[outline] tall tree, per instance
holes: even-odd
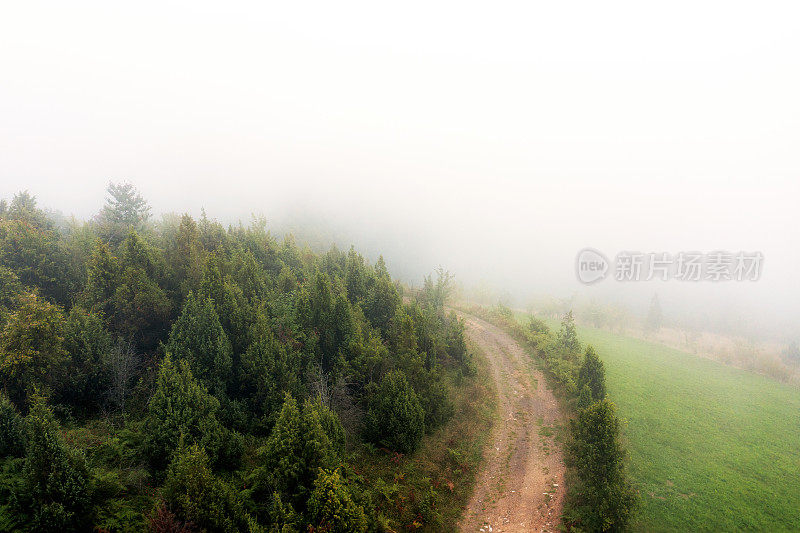
[[[314,488],[308,504],[310,521],[316,530],[334,533],[364,533],[367,529],[367,523],[363,508],[355,503],[346,481],[342,477],[338,469],[331,471],[321,469],[317,478],[314,483]]]
[[[18,406],[23,405],[27,396],[35,387],[48,388],[61,374],[67,359],[67,353],[64,347],[64,315],[60,307],[48,302],[34,293],[21,296],[21,303],[18,309],[9,316],[0,334],[0,378],[8,395]]]
[[[591,531],[624,531],[630,521],[636,501],[635,492],[626,475],[624,463],[625,453],[621,443],[619,423],[613,403],[606,399],[595,402],[578,412],[577,419],[572,422],[572,439],[569,450],[576,465],[579,480],[574,492],[578,500],[581,529]]]
[[[131,183],[114,183],[108,184],[106,203],[100,212],[97,218],[100,228],[100,234],[109,241],[116,244],[122,241],[130,230],[140,230],[150,217],[150,206]]]
[[[573,314],[571,310],[563,317],[561,324],[561,328],[558,334],[557,342],[559,347],[565,355],[571,355],[578,354],[581,350],[581,346],[577,336]]]
[[[370,405],[366,420],[367,435],[373,442],[385,445],[400,452],[407,453],[413,452],[419,444],[425,431],[425,414],[415,392],[401,371],[393,371],[384,376],[378,388],[370,398]]]
[[[222,326],[215,310],[213,301],[208,298],[198,298],[190,292],[180,316],[173,326],[165,349],[177,359],[184,359],[190,363],[193,372],[214,394],[223,395],[232,379],[232,350],[230,342]]]
[[[27,443],[25,463],[22,475],[22,482],[17,493],[17,501],[24,513],[31,513],[33,531],[49,531],[61,533],[68,531],[83,531],[91,529],[89,472],[84,457],[66,445],[60,429],[43,397],[36,396],[27,419]]]
[[[661,329],[663,320],[663,315],[659,299],[657,294],[654,294],[652,298],[645,324],[646,330],[653,332],[657,332]]]
[[[162,362],[158,375],[156,390],[148,403],[147,422],[148,430],[145,445],[146,454],[155,468],[164,469],[182,438],[186,445],[199,444],[203,446],[216,464],[223,456],[228,435],[217,419],[219,408],[219,401],[208,393],[202,385],[196,381],[188,364],[184,360],[175,364],[168,354]]]
[[[604,365],[597,355],[592,347],[588,346],[586,350],[584,360],[579,372],[577,387],[580,392],[584,386],[589,386],[593,401],[598,401],[604,399],[606,394]]]
[[[341,462],[343,431],[337,418],[318,402],[306,401],[301,408],[292,397],[287,394],[276,423],[265,445],[257,452],[261,463],[253,474],[254,492],[267,497],[276,491],[290,502],[296,510],[303,512],[319,468],[336,468]]]

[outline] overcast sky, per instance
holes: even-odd
[[[0,197],[28,188],[45,205],[86,218],[99,210],[108,180],[131,180],[158,211],[206,211],[226,220],[258,212],[276,220],[288,213],[312,213],[365,242],[384,241],[388,256],[400,265],[418,264],[421,272],[443,263],[464,280],[490,279],[511,291],[567,293],[591,290],[607,296],[620,288],[610,280],[597,289],[586,289],[575,281],[573,260],[578,249],[591,245],[613,256],[617,251],[758,250],[765,254],[764,276],[758,283],[719,286],[670,284],[658,288],[663,300],[753,303],[761,312],[800,316],[798,198],[800,184],[800,8],[796,2],[542,2],[401,2],[264,2],[249,4],[186,2],[5,2],[0,9]]]

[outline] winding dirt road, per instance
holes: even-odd
[[[499,328],[471,315],[461,313],[468,336],[485,354],[489,361],[498,396],[498,418],[495,422],[489,446],[485,452],[482,471],[478,475],[476,486],[458,529],[465,532],[537,532],[557,530],[563,502],[565,469],[561,447],[556,437],[561,433],[564,421],[552,392],[546,386],[544,378],[534,366],[530,358],[512,337]]]

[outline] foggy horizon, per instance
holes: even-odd
[[[311,219],[341,245],[353,244],[373,257],[382,252],[393,271],[411,283],[441,264],[467,286],[486,281],[522,306],[536,293],[622,303],[642,310],[657,292],[667,314],[730,314],[766,334],[789,340],[798,338],[800,307],[797,194],[800,190],[799,132],[800,38],[792,26],[798,12],[791,3],[776,3],[755,12],[742,5],[678,3],[662,10],[633,4],[534,7],[516,3],[491,11],[465,6],[409,6],[400,12],[368,4],[263,6],[257,12],[149,3],[117,8],[100,2],[40,9],[35,2],[5,7],[0,27],[0,198],[28,189],[42,205],[87,220],[102,207],[108,181],[134,183],[155,213],[201,213],[228,223],[262,213],[273,232]],[[587,288],[575,278],[575,254],[587,246],[613,257],[617,252],[758,251],[765,255],[759,282],[619,283],[611,279]]]

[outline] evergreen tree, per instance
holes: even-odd
[[[624,531],[629,524],[636,501],[635,492],[626,475],[624,463],[625,454],[621,443],[619,423],[615,413],[615,407],[608,399],[595,402],[578,412],[577,419],[572,422],[572,439],[569,450],[575,463],[579,481],[574,491],[576,497],[581,529],[592,531]]]
[[[225,533],[233,531],[247,532],[251,530],[251,522],[244,508],[244,504],[236,492],[211,472],[208,456],[203,448],[197,445],[186,446],[181,445],[169,467],[163,490],[164,501],[169,509],[181,520],[194,524],[203,531]]]
[[[91,255],[87,267],[87,280],[84,298],[87,304],[92,310],[104,313],[107,318],[113,314],[113,301],[116,289],[119,282],[119,266],[117,260],[112,255],[106,243],[98,242]]]
[[[658,332],[662,326],[663,319],[663,315],[659,300],[658,295],[654,293],[650,306],[645,324],[646,330],[653,332]]]
[[[0,458],[11,457],[19,457],[23,455],[25,448],[25,428],[24,421],[14,406],[6,396],[0,391]]]
[[[577,336],[573,314],[571,310],[563,317],[561,324],[561,328],[559,332],[557,341],[558,345],[564,354],[569,355],[579,354],[581,350],[581,346]]]
[[[190,362],[193,373],[207,385],[211,391],[218,395],[223,395],[232,377],[232,348],[214,308],[214,302],[208,298],[198,298],[190,291],[180,317],[173,325],[166,348],[176,359],[184,359]]]
[[[97,216],[100,234],[107,240],[115,244],[123,240],[128,231],[141,229],[150,216],[150,207],[132,184],[126,183],[109,183],[107,190],[108,196],[105,205]]]
[[[366,317],[374,327],[378,328],[384,336],[388,336],[391,325],[401,301],[400,297],[395,287],[387,273],[376,278],[370,289],[365,302],[364,311]]]
[[[242,356],[241,361],[239,381],[242,395],[248,399],[253,414],[262,417],[261,426],[270,428],[282,405],[286,391],[298,397],[303,391],[302,381],[304,369],[302,367],[304,357],[276,339],[270,328],[269,321],[264,312],[259,312],[252,334],[253,341]]]
[[[229,448],[232,443],[228,442],[231,436],[221,425],[218,420],[219,401],[207,393],[206,389],[194,379],[189,364],[182,360],[176,364],[168,354],[162,362],[158,375],[156,390],[149,402],[146,425],[148,429],[145,442],[145,451],[153,468],[162,469],[167,465],[182,438],[187,445],[196,444],[202,445],[216,464],[227,461],[230,455]]]
[[[412,453],[420,443],[425,430],[425,414],[415,392],[401,371],[394,371],[385,375],[376,391],[370,397],[370,405],[365,422],[368,438],[376,443],[385,445],[392,449],[404,453]]]
[[[149,278],[143,269],[128,267],[123,272],[114,296],[114,329],[128,339],[134,339],[142,348],[151,349],[155,346],[164,333],[168,325],[172,304],[164,291],[160,288],[156,282]]]
[[[49,531],[61,533],[67,531],[84,531],[91,529],[89,475],[83,455],[68,448],[61,434],[60,429],[43,397],[36,396],[27,419],[27,442],[25,463],[22,475],[22,481],[16,496],[17,502],[23,512],[31,514],[31,526],[34,531]]]
[[[287,394],[276,423],[265,446],[259,449],[258,454],[261,464],[254,473],[254,492],[266,497],[277,491],[291,503],[294,509],[301,511],[305,509],[306,503],[319,468],[335,468],[340,464],[343,447],[343,431],[340,424],[317,402],[306,401],[301,409],[293,398]]]
[[[314,483],[314,488],[308,503],[310,521],[317,530],[332,533],[350,533],[365,532],[367,528],[366,516],[362,507],[354,503],[352,496],[346,482],[342,477],[338,469],[331,471],[321,469],[317,478]]]
[[[185,296],[191,290],[197,291],[203,278],[205,266],[205,252],[201,243],[199,231],[196,224],[190,215],[184,214],[181,219],[177,234],[173,242],[169,243],[167,258],[179,285],[181,295]]]
[[[604,365],[591,346],[587,346],[583,363],[579,372],[577,386],[578,390],[582,390],[584,386],[589,386],[593,401],[598,401],[604,399],[606,394]]]
[[[73,287],[71,283],[72,279],[67,270],[67,259],[56,232],[48,227],[42,228],[22,219],[0,219],[0,264],[13,271],[23,284],[32,288],[38,288],[44,296],[51,298],[62,304],[66,304]]]
[[[111,335],[105,328],[99,316],[88,312],[76,305],[71,310],[65,322],[64,344],[68,357],[65,375],[55,387],[57,401],[71,406],[83,415],[96,413],[101,408],[104,397],[112,386],[112,369],[110,365],[110,359],[113,343]]]

